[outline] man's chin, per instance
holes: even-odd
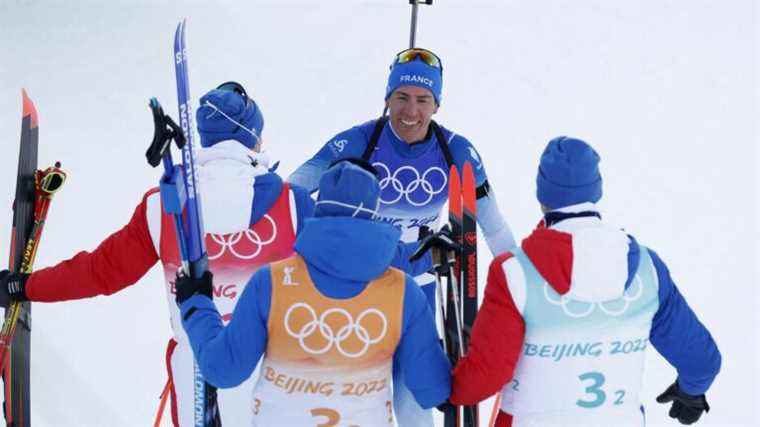
[[[403,128],[398,132],[398,136],[403,140],[408,143],[420,141],[424,138],[426,134],[420,126],[415,126],[414,128],[408,129]]]

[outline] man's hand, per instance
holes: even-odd
[[[444,414],[456,411],[456,406],[454,405],[447,399],[447,400],[440,404],[436,406],[437,410]]]
[[[709,412],[710,408],[707,402],[704,394],[696,396],[689,395],[680,390],[677,381],[664,392],[655,399],[659,403],[664,403],[673,402],[669,414],[670,417],[676,419],[682,424],[693,424],[700,418],[703,412]]]
[[[181,274],[177,274],[175,283],[176,295],[176,301],[178,305],[182,303],[191,297],[196,294],[201,294],[213,299],[213,276],[210,271],[206,271],[201,277],[197,279]]]
[[[29,275],[24,273],[12,273],[8,270],[2,270],[0,273],[0,307],[7,308],[12,301],[27,301],[28,299],[25,293],[25,285]]]
[[[458,255],[462,250],[462,246],[453,239],[450,228],[448,224],[443,226],[440,230],[435,233],[423,237],[419,247],[415,253],[410,257],[410,261],[415,261],[423,256],[426,251],[431,250],[434,265],[441,261],[446,259],[446,254],[453,251]]]

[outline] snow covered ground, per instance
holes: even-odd
[[[605,182],[602,214],[655,249],[666,260],[681,291],[712,332],[723,353],[723,369],[707,396],[713,409],[699,424],[703,426],[757,426],[760,294],[755,287],[758,274],[757,179],[757,7],[752,0],[645,0],[627,3],[602,0],[440,0],[420,10],[418,44],[438,52],[444,60],[444,100],[436,119],[472,140],[483,156],[500,204],[517,237],[525,237],[539,219],[534,180],[539,155],[549,138],[563,134],[584,138],[600,151]],[[127,222],[144,191],[157,183],[158,172],[147,167],[143,154],[153,132],[147,99],[156,95],[173,115],[176,109],[171,43],[176,22],[187,15],[190,79],[194,97],[228,79],[243,82],[265,113],[267,147],[287,175],[336,132],[380,114],[388,67],[393,55],[408,45],[409,5],[403,0],[345,1],[68,1],[2,0],[0,8],[0,194],[8,213],[0,215],[0,242],[8,242],[20,117],[20,87],[26,87],[40,111],[41,166],[60,160],[71,176],[52,209],[36,265],[49,266],[97,243]],[[34,305],[33,420],[35,426],[142,426],[151,424],[166,376],[163,363],[169,328],[159,270],[154,268],[140,283],[114,296],[67,303]],[[677,425],[653,398],[673,381],[676,372],[651,350],[642,393],[650,425]],[[491,259],[482,246],[481,272]],[[0,259],[7,259],[7,244],[2,244]]]

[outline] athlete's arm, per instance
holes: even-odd
[[[671,277],[667,267],[657,254],[650,249],[649,251],[656,269],[659,283],[659,307],[653,319],[650,340],[659,353],[677,370],[679,389],[690,395],[701,395],[707,391],[720,369],[721,355],[710,333],[699,320],[678,290]]]
[[[147,199],[157,192],[156,188],[148,192],[135,210],[128,224],[104,240],[93,252],[81,251],[72,258],[53,266],[33,272],[26,283],[25,294],[31,301],[52,302],[79,299],[102,295],[111,295],[137,282],[160,259],[153,244],[148,227],[146,214]]]
[[[493,256],[495,256],[511,250],[516,244],[513,234],[508,224],[502,215],[497,204],[496,197],[492,189],[489,189],[487,195],[477,199],[476,205],[477,211],[477,221],[482,231],[487,244]]]
[[[485,167],[480,156],[470,142],[460,135],[455,135],[449,144],[454,162],[461,173],[465,162],[469,162],[472,166],[475,177],[477,198],[476,206],[477,210],[477,221],[493,256],[506,252],[516,245],[512,231],[499,209],[493,189],[487,178]]]
[[[195,295],[180,305],[183,326],[190,340],[194,355],[204,377],[209,383],[219,388],[235,387],[250,377],[266,347],[267,337],[267,321],[269,313],[271,294],[270,268],[267,266],[257,271],[246,286],[235,308],[231,321],[224,327],[220,316],[212,300],[204,295]]]
[[[291,188],[295,203],[297,224],[296,225],[296,234],[300,233],[305,223],[304,219],[313,217],[315,205],[314,200],[310,197],[308,192],[302,187],[292,183]]]
[[[451,391],[450,363],[442,349],[439,342],[434,319],[425,296],[411,277],[406,277],[402,326],[402,335],[394,357],[394,361],[402,371],[405,383],[420,406],[427,409],[445,402]]]
[[[459,405],[470,405],[478,403],[499,391],[512,377],[522,349],[525,331],[525,325],[522,316],[514,302],[507,286],[506,278],[502,265],[513,255],[505,254],[494,259],[490,266],[483,303],[479,311],[473,327],[471,339],[466,356],[458,362],[453,372],[453,382],[450,402]]]
[[[363,131],[357,126],[338,134],[323,146],[315,155],[300,166],[288,177],[288,182],[298,185],[306,189],[310,193],[315,192],[318,188],[319,182],[322,175],[332,163],[339,159],[357,157],[361,157],[366,146],[367,140]]]
[[[427,251],[422,257],[415,261],[410,261],[409,259],[414,252],[419,248],[421,242],[417,241],[418,242],[399,242],[393,259],[391,262],[391,266],[397,268],[414,277],[421,275],[429,271],[432,267],[432,251]]]

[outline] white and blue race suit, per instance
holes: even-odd
[[[454,165],[461,171],[465,162],[472,164],[478,189],[477,220],[492,254],[502,253],[516,245],[510,228],[500,213],[493,190],[488,181],[484,165],[478,153],[467,139],[441,126],[441,134],[445,141],[438,142],[432,126],[424,140],[410,144],[399,138],[389,121],[383,127],[374,149],[367,159],[380,173],[381,198],[379,212],[383,221],[390,222],[401,229],[403,242],[417,240],[419,228],[424,225],[434,227],[438,222],[442,209],[448,198],[448,176],[449,166],[442,145],[447,147]],[[348,158],[361,158],[370,142],[377,120],[373,120],[337,134],[312,157],[291,174],[288,181],[301,186],[312,192],[316,191],[323,172],[336,160]],[[424,287],[433,280],[429,278],[416,278],[430,299],[434,293]]]

